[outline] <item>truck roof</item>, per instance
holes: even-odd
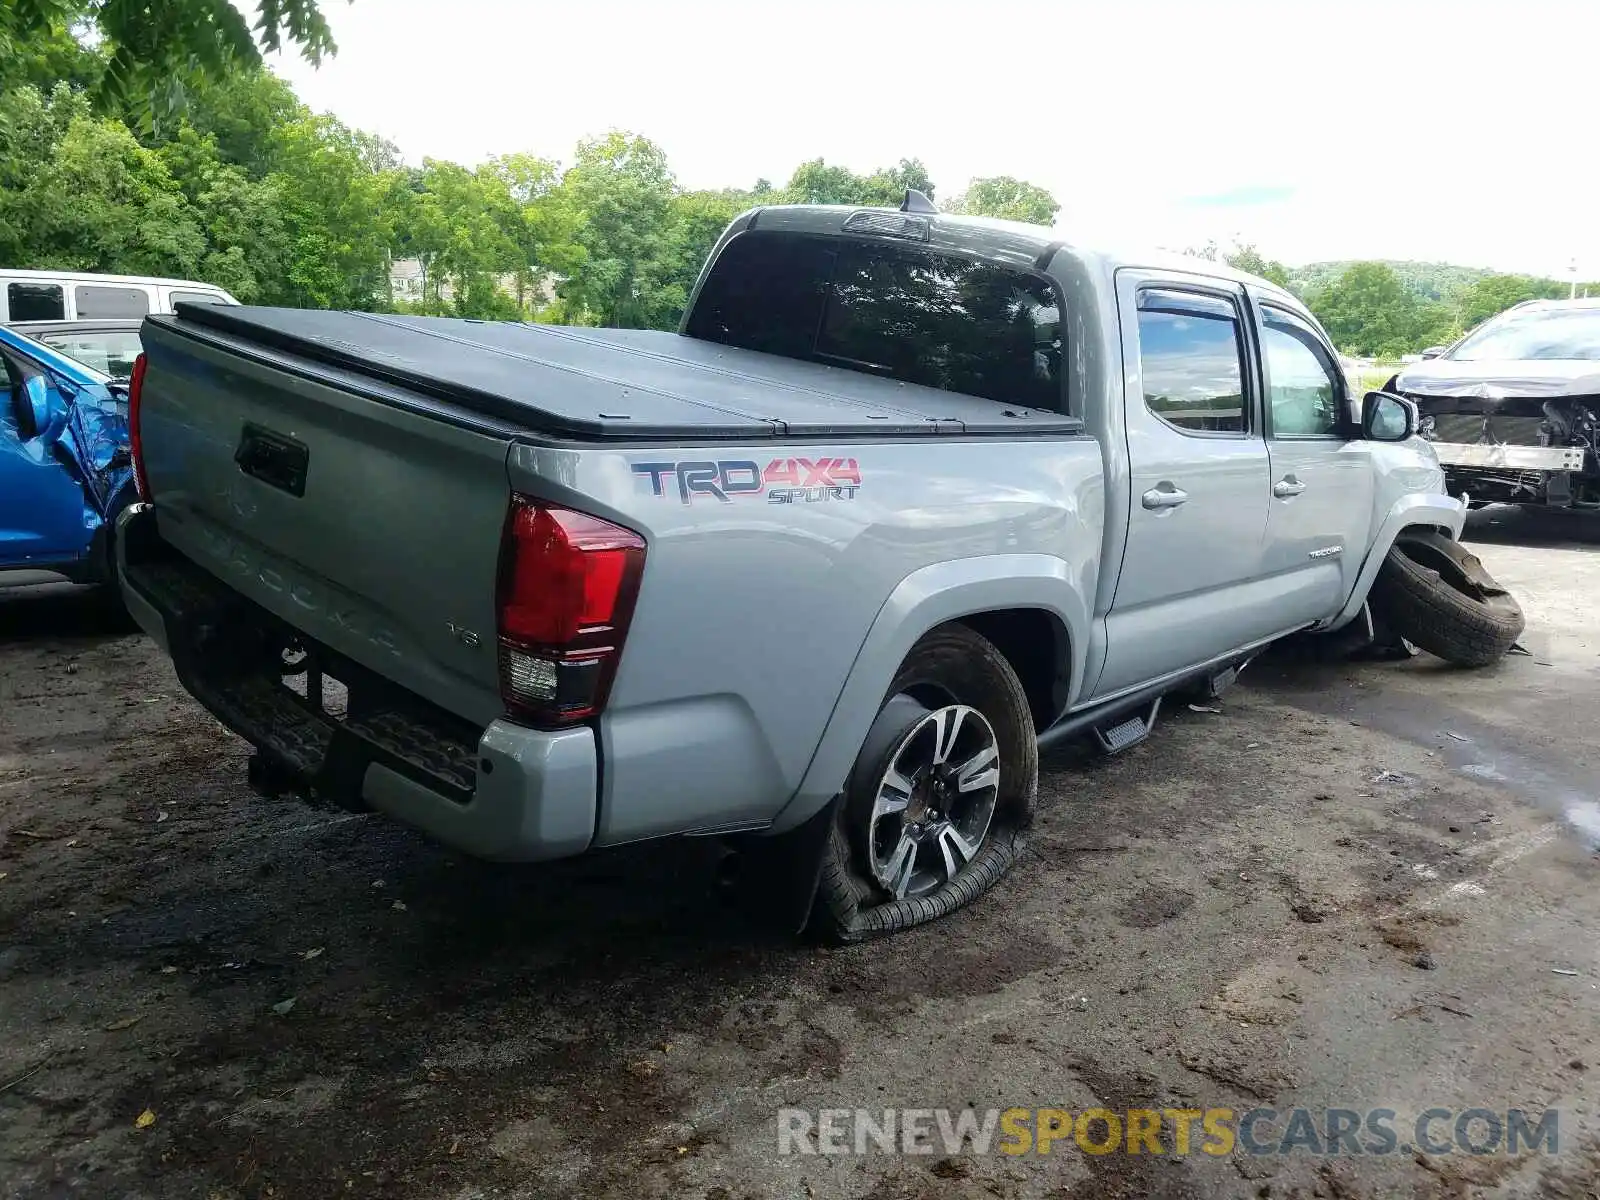
[[[749,209],[731,224],[726,235],[756,229],[836,236],[853,232],[848,226],[860,219],[862,233],[884,233],[865,222],[906,221],[926,224],[928,236],[917,241],[934,249],[958,252],[977,252],[1015,266],[1044,270],[1057,251],[1113,269],[1121,267],[1159,269],[1221,279],[1258,288],[1301,308],[1300,301],[1280,285],[1220,262],[1154,248],[1116,247],[1077,241],[1064,229],[996,218],[940,213],[903,212],[896,209],[841,205],[773,205]]]

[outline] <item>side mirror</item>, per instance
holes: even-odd
[[[55,432],[58,420],[66,415],[65,408],[42,375],[33,375],[26,378],[18,394],[16,417],[19,437],[25,441]]]
[[[1418,433],[1419,415],[1416,405],[1406,398],[1384,391],[1368,391],[1364,396],[1362,410],[1362,429],[1364,437],[1369,440],[1391,442],[1404,441]]]
[[[1428,360],[1438,358],[1444,354],[1447,347],[1440,345],[1435,345],[1423,349],[1420,353],[1421,359]]]

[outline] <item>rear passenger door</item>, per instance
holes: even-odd
[[[1268,572],[1282,578],[1291,601],[1306,621],[1325,619],[1341,608],[1355,586],[1374,521],[1375,482],[1370,443],[1356,436],[1344,378],[1329,344],[1303,316],[1263,295],[1255,303],[1265,387],[1265,414],[1272,479],[1265,558]]]
[[[1118,291],[1125,370],[1124,410],[1131,497],[1125,548],[1107,626],[1107,659],[1094,693],[1105,698],[1275,633],[1282,617],[1269,582],[1263,579],[1263,546],[1268,515],[1269,457],[1259,423],[1243,290],[1225,281],[1120,271]]]

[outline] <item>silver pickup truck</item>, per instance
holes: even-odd
[[[120,521],[117,542],[126,602],[199,702],[255,746],[256,785],[382,811],[474,856],[537,861],[669,835],[727,835],[759,855],[815,929],[844,940],[892,931],[945,914],[985,891],[1014,861],[1035,805],[1039,746],[1080,734],[1115,752],[1147,734],[1163,693],[1222,685],[1260,648],[1284,635],[1365,620],[1368,592],[1403,530],[1453,546],[1464,518],[1406,400],[1376,393],[1352,399],[1324,331],[1289,292],[1207,261],[1102,255],[1032,226],[940,215],[912,194],[902,210],[769,206],[738,216],[710,254],[678,333],[199,305],[148,319],[131,408],[142,501]]]

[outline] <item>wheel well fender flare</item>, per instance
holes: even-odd
[[[944,624],[980,614],[1021,609],[1039,609],[1055,618],[1065,632],[1071,697],[1081,687],[1090,621],[1087,592],[1073,577],[1068,562],[1045,554],[999,554],[947,561],[926,566],[906,576],[886,598],[862,642],[797,791],[772,824],[774,833],[799,825],[840,792],[900,665],[923,635]]]
[[[1402,497],[1393,504],[1379,525],[1357,577],[1356,583],[1344,607],[1327,628],[1333,630],[1344,626],[1359,615],[1383,562],[1396,539],[1405,529],[1418,527],[1440,529],[1459,541],[1466,515],[1466,505],[1462,500],[1443,494],[1415,494]]]

